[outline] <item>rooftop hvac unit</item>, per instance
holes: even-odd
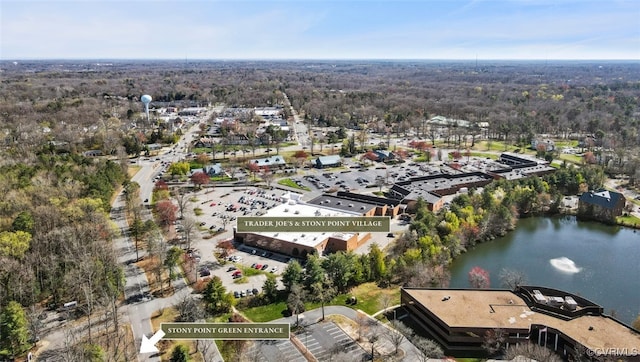
[[[549,305],[556,307],[559,307],[563,305],[564,303],[564,299],[561,297],[550,297],[549,300]]]
[[[565,296],[564,301],[564,307],[567,309],[572,311],[577,309],[578,305],[576,301],[570,296]]]

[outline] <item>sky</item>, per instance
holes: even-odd
[[[382,59],[472,59],[542,60],[565,59],[640,60],[640,2],[636,0],[385,0],[291,0],[179,1],[136,0],[12,1],[0,0],[0,60],[38,59]]]

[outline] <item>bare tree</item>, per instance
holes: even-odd
[[[368,333],[367,338],[371,346],[371,359],[375,361],[375,347],[376,343],[380,340],[380,336],[383,334],[377,320],[372,320],[368,318]]]
[[[190,196],[189,198],[187,191],[183,189],[185,188],[179,187],[174,192],[174,198],[176,201],[179,209],[180,215],[180,219],[184,219],[184,211],[190,201]]]
[[[486,330],[482,344],[483,349],[485,349],[489,355],[493,355],[500,352],[505,348],[508,335],[504,330],[497,328],[496,329]]]
[[[527,279],[525,274],[521,271],[507,268],[503,268],[499,273],[499,277],[502,285],[510,289],[510,290],[514,290],[519,286],[525,284]]]
[[[367,316],[363,313],[359,311],[358,310],[356,317],[356,321],[358,328],[357,333],[358,331],[358,341],[362,340],[362,338],[366,331],[369,325],[369,320]]]
[[[193,218],[189,217],[185,217],[182,221],[183,234],[185,243],[186,243],[186,248],[189,249],[191,248],[191,242],[195,232],[197,229],[197,224],[195,220]]]
[[[392,328],[388,331],[390,332],[384,335],[393,345],[395,349],[395,354],[398,355],[399,348],[402,343],[405,339],[405,338],[409,338],[413,334],[412,330],[408,327],[402,322],[397,320],[392,320],[390,324]]]
[[[505,359],[512,360],[518,357],[523,357],[537,361],[554,362],[561,362],[562,358],[554,353],[551,349],[538,345],[534,343],[518,343],[510,346],[506,351],[505,355]]]
[[[416,347],[419,352],[419,357],[421,362],[427,362],[429,359],[434,358],[439,359],[444,357],[444,353],[442,349],[438,343],[434,341],[420,336],[416,336],[412,341],[412,344]]]
[[[385,312],[386,313],[388,308],[390,307],[392,300],[392,299],[391,295],[385,294],[384,294],[380,297],[379,302],[380,306]]]
[[[194,322],[204,317],[205,313],[199,301],[189,295],[185,295],[182,299],[176,306],[179,314],[178,321],[183,322]]]

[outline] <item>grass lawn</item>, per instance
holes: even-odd
[[[383,308],[382,296],[387,295],[390,299],[388,306],[399,304],[400,300],[400,289],[396,286],[384,289],[377,287],[376,283],[366,283],[352,289],[350,293],[339,294],[324,306],[335,305],[346,306],[355,309],[359,309],[371,315],[377,312]],[[284,312],[287,308],[285,300],[277,303],[262,306],[246,308],[241,310],[248,318],[255,322],[265,322],[284,317]],[[347,305],[345,302],[349,296],[354,296],[358,299],[358,303],[354,306]],[[320,303],[305,303],[305,309],[310,310],[322,307]]]
[[[262,274],[266,274],[264,271],[253,268],[249,266],[244,266],[236,264],[237,267],[241,270],[242,270],[243,275],[248,277],[250,276],[254,276]]]
[[[254,322],[267,322],[284,317],[286,315],[282,313],[287,310],[286,301],[282,301],[280,302],[262,306],[248,308],[241,311],[248,318]]]
[[[354,306],[348,306],[355,309],[359,309],[371,315],[383,309],[382,302],[382,296],[387,295],[390,299],[389,306],[395,305],[400,303],[400,291],[398,287],[394,286],[390,288],[380,288],[374,283],[365,283],[353,288],[350,293],[342,294],[335,297],[330,304],[335,305],[346,305],[345,301],[348,297],[353,296],[357,297],[358,303]]]
[[[561,154],[559,158],[570,163],[579,164],[577,165],[582,165],[583,161],[583,158],[580,156],[575,155],[571,154]]]
[[[239,180],[236,178],[232,178],[228,176],[224,175],[225,176],[214,176],[209,179],[214,182],[229,182],[235,181]]]
[[[616,219],[617,223],[624,226],[628,226],[636,228],[640,228],[640,219],[632,215],[627,215],[629,216],[621,216]]]
[[[492,153],[474,152],[470,152],[470,156],[474,157],[489,158],[494,160],[498,159],[499,155],[497,154]]]
[[[305,186],[301,186],[297,185],[294,181],[289,178],[286,178],[279,180],[277,183],[281,185],[287,186],[293,188],[299,189],[307,191],[311,191],[309,190],[311,189]]]

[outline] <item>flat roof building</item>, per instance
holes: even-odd
[[[354,250],[372,237],[369,233],[358,233],[336,232],[328,229],[323,232],[252,232],[240,233],[236,232],[235,239],[248,245],[297,257],[304,257],[311,252],[320,255],[333,252]],[[299,203],[294,200],[271,208],[264,216],[271,217],[314,217],[363,216],[358,210],[349,211],[336,209],[324,204],[313,204]]]
[[[401,302],[415,321],[419,324],[450,353],[473,352],[482,353],[485,332],[500,329],[507,333],[507,345],[533,342],[551,348],[559,354],[565,356],[587,353],[591,357],[598,357],[597,353],[619,353],[623,351],[635,361],[640,360],[637,354],[640,343],[640,332],[604,314],[602,307],[577,295],[549,288],[529,286],[521,286],[514,291],[504,290],[401,288]]]

